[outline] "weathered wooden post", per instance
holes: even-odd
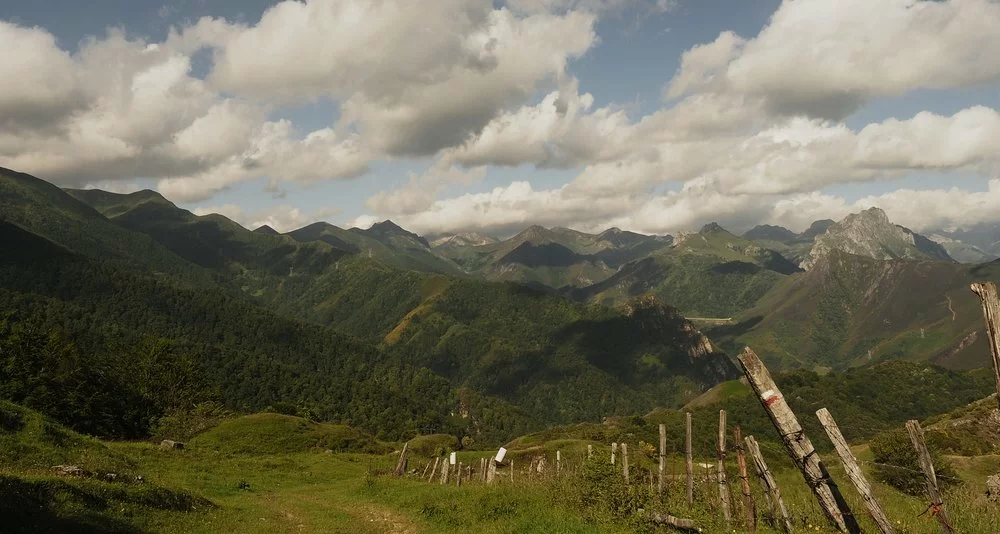
[[[614,465],[616,464],[616,456],[618,449],[618,443],[614,442],[611,445],[611,464]]]
[[[593,445],[588,443],[587,448],[587,459],[591,461],[593,454]]]
[[[624,481],[627,486],[630,481],[629,463],[628,448],[626,443],[621,443],[622,459]]]
[[[768,468],[766,463],[760,451],[758,444],[753,436],[747,436],[744,440],[747,446],[747,451],[753,461],[761,481],[765,488],[765,494],[768,498],[771,506],[772,516],[778,519],[775,510],[775,504],[781,515],[781,526],[786,533],[792,533],[792,523],[786,507],[780,493],[780,490]]]
[[[739,425],[736,425],[733,430],[734,436],[734,445],[737,455],[739,474],[741,480],[743,499],[745,506],[747,530],[751,533],[756,532],[756,508],[750,486],[748,476],[744,452],[744,448],[741,429]]]
[[[689,506],[693,506],[693,491],[694,487],[693,468],[692,437],[692,418],[690,412],[686,412],[686,440],[685,444],[686,456],[687,495]]]
[[[514,476],[515,464],[513,459],[511,459],[510,462],[509,466],[510,472],[510,482],[513,483],[514,481]]]
[[[996,285],[992,282],[979,282],[971,284],[971,290],[980,296],[993,363],[997,393],[997,402],[1000,407],[1000,299],[998,295]]]
[[[436,457],[434,462],[434,466],[428,479],[428,482],[434,481],[433,480],[436,472],[440,461],[440,457]]]
[[[931,501],[931,511],[933,516],[937,518],[945,534],[953,534],[954,530],[950,523],[940,494],[932,461],[924,439],[924,433],[918,421],[909,419],[906,424],[906,428],[917,455],[919,465],[924,474],[927,493]]]
[[[427,476],[427,474],[430,468],[432,462],[429,460],[423,471],[421,475],[421,479],[422,479]]]
[[[659,426],[659,453],[658,476],[658,483],[657,490],[659,495],[662,497],[664,481],[666,449],[666,425],[661,423]]]
[[[486,473],[487,469],[486,459],[481,457],[480,464],[480,473],[479,473],[481,481],[485,483],[487,475]]]
[[[556,471],[558,475],[561,471],[561,451],[557,450],[556,455]]]
[[[408,444],[406,441],[401,451],[394,470],[394,476],[402,476],[405,471],[406,459]]]
[[[440,480],[440,484],[444,485],[448,483],[450,472],[450,463],[448,458],[445,458],[443,462],[441,475]]]
[[[837,453],[844,465],[846,473],[861,495],[865,505],[882,534],[892,534],[894,530],[890,521],[874,496],[870,485],[864,475],[831,413],[826,408],[822,408],[816,412],[817,416],[834,446]]]
[[[731,521],[731,508],[729,491],[727,482],[725,466],[726,448],[726,410],[720,410],[719,415],[718,441],[717,448],[717,480],[721,506],[724,520],[728,526]]]
[[[786,447],[817,499],[826,516],[839,531],[855,534],[860,534],[860,528],[838,488],[831,478],[815,449],[763,363],[750,347],[746,347],[738,357],[750,384],[783,440]]]
[[[463,476],[463,466],[462,462],[458,462],[457,470],[456,475],[456,485],[457,487],[461,487],[462,480]]]

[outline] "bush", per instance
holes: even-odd
[[[909,437],[905,431],[897,429],[877,435],[869,444],[875,463],[874,474],[876,479],[910,495],[919,496],[923,495],[926,488],[923,475]],[[927,444],[938,480],[938,485],[943,488],[958,482],[954,468],[939,452],[932,442]]]

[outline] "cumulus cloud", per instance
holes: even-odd
[[[408,182],[403,186],[377,193],[366,201],[366,207],[376,213],[389,216],[410,215],[423,211],[431,207],[439,194],[450,185],[461,184],[469,184],[481,181],[485,176],[487,171],[485,166],[475,167],[468,170],[460,169],[442,160],[422,174],[409,173]]]
[[[785,0],[759,35],[749,41],[726,31],[714,42],[685,52],[680,70],[668,86],[667,94],[673,97],[705,90],[736,93],[762,99],[772,112],[785,115],[804,115],[829,119],[843,119],[876,96],[897,96],[916,89],[946,89],[1000,81],[1000,57],[982,51],[1000,49],[1000,4],[990,0],[888,0],[876,2],[861,0],[813,1],[809,2]]]

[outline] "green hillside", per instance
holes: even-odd
[[[660,251],[646,258],[622,266],[615,275],[591,286],[573,290],[569,294],[577,299],[607,305],[616,305],[636,295],[651,294],[679,309],[684,315],[695,317],[730,317],[751,308],[781,280],[799,269],[775,251],[760,247],[752,242],[729,233],[717,225],[708,225],[698,233],[681,236],[670,249]]]
[[[443,432],[493,443],[544,424],[644,411],[660,405],[678,405],[736,372],[731,362],[671,309],[652,302],[615,310],[591,307],[518,285],[490,283],[396,268],[317,240],[304,242],[247,230],[220,216],[198,217],[149,192],[126,195],[72,191],[114,217],[111,221],[61,190],[51,189],[62,210],[86,214],[95,226],[146,244],[157,253],[142,259],[147,263],[161,256],[193,272],[211,273],[211,284],[194,290],[137,262],[104,258],[102,253],[59,241],[72,233],[57,226],[76,223],[48,215],[51,239],[9,222],[0,225],[0,241],[21,253],[0,259],[0,305],[8,311],[0,337],[5,353],[4,396],[49,414],[77,429],[104,436],[135,437],[151,434],[161,419],[177,420],[200,403],[219,400],[236,411],[260,410],[277,402],[290,403],[323,420],[344,422],[386,438]],[[368,231],[425,247],[423,240],[385,223]],[[48,207],[14,195],[8,198],[25,211],[44,214]]]
[[[989,353],[984,341],[982,317],[979,299],[968,289],[972,280],[1000,280],[1000,266],[996,263],[972,266],[936,261],[879,260],[835,252],[807,272],[785,279],[753,308],[739,315],[735,325],[715,327],[709,334],[727,349],[750,344],[775,368],[813,367],[842,369],[849,366],[892,359],[929,361],[953,368],[973,368],[988,365]]]

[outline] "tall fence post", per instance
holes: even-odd
[[[822,408],[816,412],[818,418],[834,446],[837,453],[844,465],[845,470],[849,478],[857,489],[862,498],[865,505],[880,531],[884,534],[892,534],[894,530],[890,521],[874,496],[870,485],[864,475],[831,413],[826,408]]]
[[[779,519],[774,511],[776,506],[780,515],[780,524],[782,529],[787,533],[792,533],[792,523],[778,486],[771,473],[760,451],[758,444],[753,436],[747,436],[744,440],[747,446],[747,451],[754,463],[756,469],[765,488],[765,492],[771,505],[772,516],[777,522]]]
[[[622,459],[624,481],[627,486],[630,482],[629,459],[628,452],[628,448],[626,443],[621,443]]]
[[[728,526],[731,521],[731,505],[725,467],[726,447],[726,410],[719,410],[719,421],[717,451],[717,480],[721,506],[724,520]]]
[[[408,442],[406,442],[403,447],[401,451],[394,470],[394,476],[401,476],[404,474],[406,462],[406,458],[408,446]]]
[[[689,507],[693,505],[693,491],[694,487],[693,468],[692,435],[692,416],[690,412],[686,412],[686,439],[685,443],[686,465],[686,473],[687,483],[686,487],[688,503]]]
[[[659,426],[659,453],[658,476],[658,483],[657,490],[659,495],[662,496],[663,490],[665,469],[666,453],[666,425],[661,423]]]
[[[748,476],[744,452],[744,448],[741,429],[739,425],[736,425],[733,430],[734,436],[734,445],[737,455],[739,474],[741,480],[743,499],[745,504],[746,518],[746,525],[749,532],[752,533],[756,532],[756,508],[750,486]]]
[[[610,460],[612,465],[616,465],[616,457],[618,449],[618,443],[614,441],[611,445],[611,456]]]
[[[1000,299],[998,295],[996,285],[992,282],[979,282],[971,284],[971,290],[980,296],[993,363],[997,393],[997,402],[1000,407]]]
[[[953,534],[954,530],[950,523],[940,494],[932,461],[924,439],[924,433],[918,421],[909,419],[906,424],[906,428],[913,446],[917,454],[919,466],[923,472],[928,496],[931,500],[930,508],[934,517],[938,520],[945,534]]]
[[[764,364],[750,347],[746,347],[738,357],[750,384],[783,440],[785,445],[807,483],[811,488],[826,516],[838,530],[852,534],[860,534],[860,527],[835,483],[831,479],[827,470],[809,439],[805,434],[794,413],[788,405]]]

